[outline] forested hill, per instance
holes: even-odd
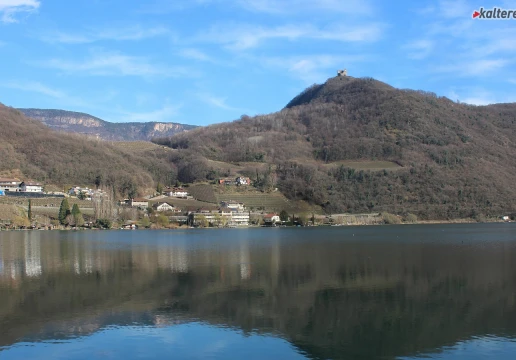
[[[397,89],[371,78],[336,77],[328,80],[325,84],[312,86],[293,99],[284,109],[276,113],[253,117],[244,116],[237,121],[200,128],[157,141],[162,144],[210,159],[231,162],[265,162],[274,165],[270,174],[257,174],[261,181],[275,184],[290,198],[301,198],[321,205],[328,211],[384,211],[417,213],[420,217],[439,218],[451,218],[465,216],[493,215],[515,210],[516,190],[513,185],[516,177],[516,104],[501,104],[485,106],[474,106],[455,102],[428,92]],[[390,161],[402,167],[395,170],[363,171],[347,165],[351,161]],[[201,172],[197,172],[198,178],[205,175]]]
[[[117,193],[125,195],[137,193],[139,189],[154,186],[156,180],[165,181],[167,177],[174,177],[169,181],[175,181],[175,167],[169,160],[167,151],[149,151],[139,155],[121,150],[104,141],[92,140],[80,135],[59,133],[50,129],[38,121],[27,118],[19,111],[0,104],[0,164],[0,172],[4,177],[13,174],[21,174],[24,179],[31,179],[41,181],[47,184],[69,185],[78,184],[92,185],[99,180],[103,188],[114,188]]]
[[[112,123],[84,113],[52,109],[44,109],[20,108],[19,110],[28,117],[40,121],[51,128],[56,130],[89,135],[96,138],[107,140],[122,141],[149,140],[155,137],[170,136],[174,134],[195,128],[197,126],[168,122],[134,122]]]

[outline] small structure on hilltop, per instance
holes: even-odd
[[[337,76],[341,77],[342,76],[347,76],[347,69],[343,69],[345,70],[338,70],[337,72]]]

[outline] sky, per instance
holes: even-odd
[[[481,7],[490,8],[516,9],[516,1],[478,1],[294,0],[0,0],[0,103],[14,107],[51,108],[84,112],[112,122],[145,121],[175,122],[197,125],[205,125],[238,119],[243,115],[265,114],[281,110],[293,97],[312,84],[324,82],[340,69],[347,69],[350,76],[375,78],[398,88],[420,89],[463,102],[478,105],[516,101],[516,19],[497,20],[473,19],[472,14]]]

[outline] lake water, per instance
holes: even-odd
[[[408,359],[421,358],[448,359],[516,359],[516,223],[502,224],[419,225],[356,227],[229,229],[170,231],[103,231],[63,232],[41,231],[0,232],[0,359],[318,359]]]

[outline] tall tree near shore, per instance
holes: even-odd
[[[31,203],[31,199],[29,199],[28,202],[28,220],[31,221],[32,221],[32,212]]]
[[[59,211],[58,218],[60,224],[65,225],[67,222],[67,216],[70,215],[70,207],[67,199],[66,198],[62,200]]]
[[[73,218],[74,224],[76,226],[81,226],[84,224],[84,220],[81,212],[77,204],[74,204],[71,211],[71,214]]]

